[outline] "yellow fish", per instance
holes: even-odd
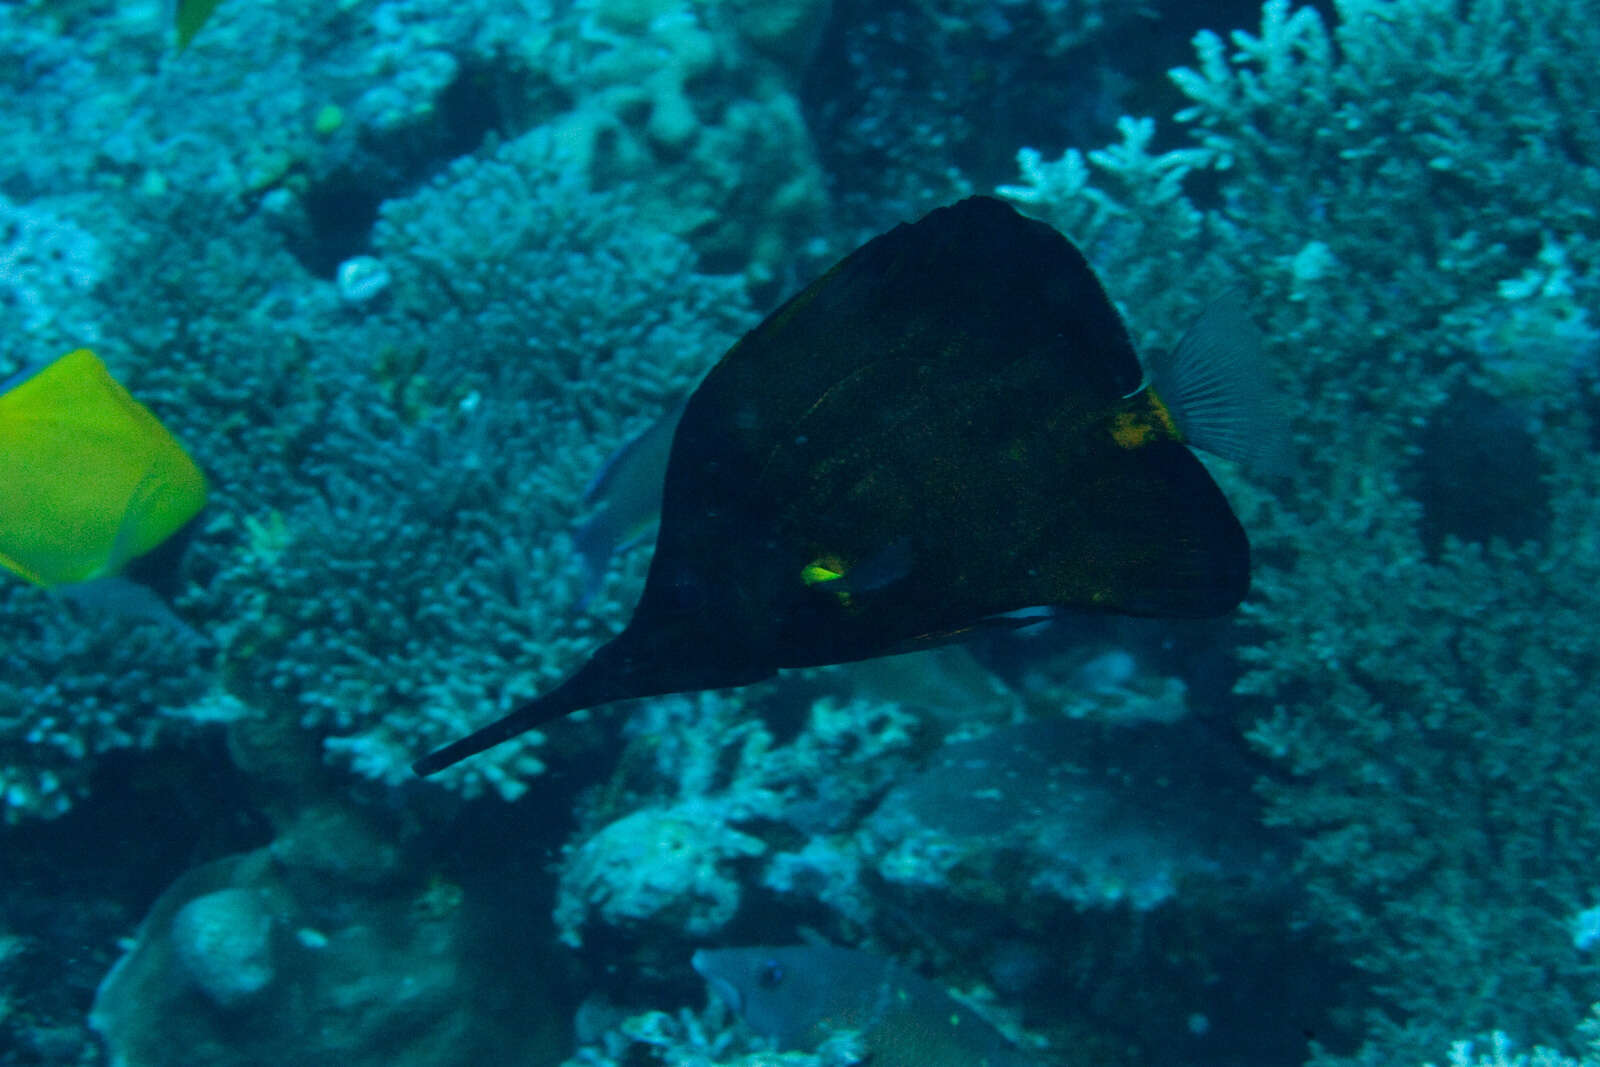
[[[102,362],[88,349],[78,349],[0,385],[0,564],[28,581],[44,587],[75,583],[117,574],[132,560],[159,546],[193,519],[207,500],[205,476],[168,430],[111,376]]]

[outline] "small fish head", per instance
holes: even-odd
[[[696,952],[691,962],[713,992],[755,1032],[776,1039],[782,1048],[796,1048],[815,1035],[813,1028],[829,1014],[829,990],[840,977],[831,952],[804,946],[703,949]]]

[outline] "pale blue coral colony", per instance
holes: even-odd
[[[849,1062],[840,1049],[773,1054],[713,1007],[687,963],[695,947],[824,938],[895,956],[960,992],[1047,1063],[1592,1065],[1600,1056],[1600,860],[1600,393],[1600,25],[1586,0],[1335,0],[1331,8],[988,0],[420,0],[224,3],[190,49],[175,54],[160,6],[27,1],[0,6],[0,380],[23,364],[89,343],[191,448],[215,483],[176,607],[212,644],[93,614],[10,580],[0,585],[0,1063],[748,1064]],[[570,537],[587,481],[607,454],[662,411],[764,310],[865,236],[971,191],[996,191],[1081,244],[1146,347],[1171,344],[1212,294],[1248,289],[1293,423],[1293,470],[1273,479],[1217,470],[1256,544],[1256,587],[1239,618],[1207,626],[1085,625],[903,670],[802,672],[743,692],[676,697],[575,717],[417,783],[407,762],[549,685],[623,621],[648,553],[623,555],[589,605]]]

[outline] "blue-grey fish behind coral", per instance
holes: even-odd
[[[829,946],[709,948],[694,953],[693,965],[715,993],[756,1032],[776,1040],[782,1049],[812,1050],[835,1031],[856,1030],[872,1067],[1036,1067],[1039,1061],[1018,1051],[996,1030],[933,983],[891,960],[860,951]]]
[[[585,491],[584,502],[592,507],[589,515],[574,532],[574,542],[585,569],[584,593],[578,607],[586,606],[599,590],[613,556],[645,540],[658,520],[670,446],[685,405],[680,401],[608,458]]]
[[[975,196],[869,241],[772,314],[723,358],[690,397],[670,449],[656,550],[640,602],[627,628],[559,686],[510,715],[416,762],[415,771],[427,775],[571,711],[630,698],[751,684],[786,668],[845,662],[931,647],[983,626],[1017,626],[1016,611],[1037,606],[1147,616],[1208,617],[1232,611],[1248,589],[1249,549],[1242,527],[1188,443],[1239,453],[1252,443],[1230,398],[1234,348],[1205,328],[1194,330],[1149,388],[1126,329],[1084,257],[1059,233],[995,200]]]

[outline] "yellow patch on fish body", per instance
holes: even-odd
[[[1130,450],[1136,449],[1158,440],[1184,441],[1183,436],[1166,404],[1151,390],[1147,388],[1134,396],[1131,409],[1116,413],[1113,417],[1111,435],[1120,447]]]

